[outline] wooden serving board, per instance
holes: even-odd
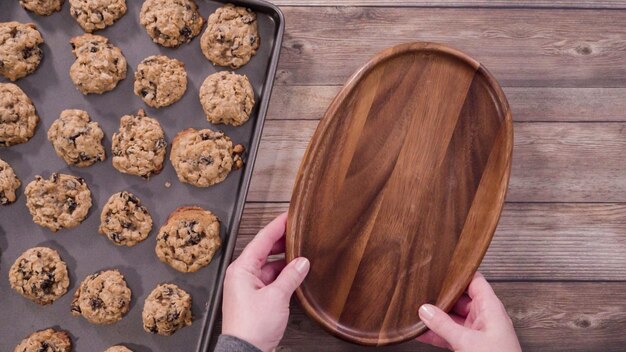
[[[290,207],[287,234],[287,260],[305,255],[311,262],[311,272],[296,293],[307,314],[336,336],[359,344],[382,345],[401,342],[415,337],[427,330],[417,315],[419,306],[428,301],[448,311],[464,291],[488,248],[502,209],[510,175],[513,140],[512,118],[507,101],[498,83],[482,65],[467,55],[444,45],[429,43],[411,43],[388,49],[377,55],[353,76],[331,104],[315,133],[305,155],[297,177]]]

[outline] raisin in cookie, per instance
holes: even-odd
[[[156,287],[145,300],[142,316],[144,330],[148,332],[165,336],[169,336],[173,334],[181,328],[191,325],[192,321],[191,305],[192,299],[188,293],[173,284],[161,284]]]
[[[200,101],[208,121],[214,124],[224,123],[235,126],[239,126],[243,124],[248,120],[255,103],[253,88],[247,76],[243,75],[239,75],[232,72],[218,72],[207,77],[201,86],[199,94]]]
[[[133,351],[124,346],[120,345],[115,345],[117,346],[113,346],[104,351],[105,352],[133,352]]]
[[[12,203],[16,200],[16,190],[20,187],[21,183],[19,179],[10,165],[4,161],[5,160],[0,159],[0,205],[6,205]]]
[[[70,6],[70,13],[73,17],[83,29],[86,32],[91,33],[95,31],[111,25],[125,14],[127,10],[126,0],[69,0]]]
[[[131,291],[128,287],[124,278],[117,270],[107,270],[86,277],[76,291],[71,304],[71,313],[75,316],[83,316],[85,319],[94,324],[112,324],[122,319],[129,309],[131,298]]]
[[[74,37],[70,40],[76,60],[72,65],[70,69],[70,76],[73,82],[80,91],[84,94],[101,94],[113,90],[121,80],[125,79],[127,72],[127,62],[121,50],[109,42],[108,38],[98,35],[85,34],[81,36]]]
[[[106,159],[105,151],[102,142],[104,134],[98,123],[91,121],[89,114],[82,110],[70,109],[62,112],[57,120],[55,120],[48,131],[48,138],[52,143],[57,155],[63,159],[68,165],[82,167],[86,167],[98,162]]]
[[[111,196],[105,205],[100,216],[101,222],[99,229],[100,233],[107,236],[114,244],[118,245],[133,246],[146,239],[152,228],[153,222],[151,217],[147,210],[141,203],[140,199],[130,192],[122,191]]]
[[[9,279],[11,287],[24,297],[38,304],[43,305],[51,304],[67,292],[69,285],[69,278],[66,263],[62,260],[57,251],[46,247],[35,247],[25,251],[14,263],[11,267],[9,273]]]
[[[42,37],[35,24],[25,24],[13,21],[9,22],[0,23],[0,74],[13,81],[28,75],[35,71],[39,65],[43,56],[43,51],[38,47],[44,42]]]
[[[179,132],[173,141],[170,159],[181,182],[188,183],[198,187],[207,187],[223,181],[233,169],[237,169],[243,166],[241,155],[244,151],[244,147],[240,145],[233,146],[231,139],[222,132],[216,132],[209,129],[199,130],[190,128]]]
[[[146,0],[142,6],[140,14],[140,22],[146,29],[148,34],[154,42],[166,47],[176,47],[182,44],[189,42],[200,33],[204,20],[200,14],[197,6],[194,0]]]
[[[6,147],[27,142],[34,134],[39,121],[34,105],[28,96],[16,85],[12,83],[0,83],[0,147]]]
[[[221,244],[220,229],[220,223],[216,216],[210,212],[199,207],[180,207],[170,214],[165,224],[161,227],[157,236],[156,253],[160,260],[168,264],[180,272],[194,272],[209,264]]]
[[[49,328],[33,333],[24,339],[15,347],[14,352],[71,352],[72,348],[71,340],[68,334],[64,331],[59,331]]]
[[[26,198],[26,204],[33,218],[34,222],[55,232],[63,228],[72,228],[77,226],[85,219],[92,204],[91,193],[84,179],[70,175],[54,173],[47,180],[37,175],[34,180],[28,184],[25,191]]]
[[[222,7],[217,9],[216,12],[210,15],[207,21],[207,27],[201,38],[201,48],[204,55],[208,59],[213,63],[220,66],[229,66],[235,69],[239,68],[248,63],[255,54],[260,45],[260,38],[258,33],[257,16],[253,11],[247,8],[227,4]]]
[[[158,108],[168,106],[181,99],[186,90],[187,84],[187,74],[183,62],[165,56],[160,55],[156,56],[151,56],[145,59],[139,64],[135,73],[134,90],[135,94],[141,97],[146,104],[152,107]]]
[[[60,10],[65,0],[20,0],[20,4],[23,8],[36,14],[42,16],[48,16]]]
[[[160,173],[163,167],[167,145],[164,132],[159,123],[156,119],[146,116],[144,110],[140,109],[136,115],[126,115],[121,118],[119,131],[113,135],[112,141],[113,165],[120,172],[149,178],[151,175]]]

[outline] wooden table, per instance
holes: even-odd
[[[301,158],[320,117],[345,80],[370,57],[385,47],[416,40],[447,43],[468,53],[486,65],[502,84],[510,102],[515,122],[515,140],[513,169],[507,201],[496,235],[481,268],[505,304],[513,320],[525,351],[626,351],[626,1],[524,0],[471,1],[467,0],[348,0],[278,0],[287,20],[286,34],[275,88],[239,238],[237,255],[263,225],[287,209],[293,183]],[[294,302],[293,315],[279,351],[360,351],[371,350],[348,344],[329,335],[304,315]],[[432,351],[436,349],[413,342],[381,349],[385,351]]]

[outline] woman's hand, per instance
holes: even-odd
[[[449,315],[433,305],[426,304],[420,307],[419,316],[430,330],[416,339],[421,342],[448,349],[461,352],[499,351],[506,352],[520,352],[521,348],[511,320],[502,303],[497,297],[491,287],[482,274],[476,273],[466,292],[458,301]]]
[[[285,229],[287,216],[285,212],[274,220],[258,233],[238,258],[227,269],[224,286],[222,334],[233,336],[248,342],[263,351],[272,351],[279,343],[283,336],[288,322],[290,298],[295,290],[303,281],[309,270],[309,261],[305,258],[298,258],[286,265],[285,260],[273,261],[268,261],[268,255],[284,253],[285,247]]]

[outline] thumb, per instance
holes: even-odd
[[[419,317],[430,330],[443,339],[454,349],[455,349],[459,346],[465,332],[465,328],[457,323],[446,313],[434,305],[428,304],[423,304],[419,310]]]
[[[299,257],[292,261],[286,266],[275,280],[270,286],[278,290],[287,297],[290,297],[296,289],[301,284],[308,273],[310,267],[310,263],[308,259],[303,257]]]

